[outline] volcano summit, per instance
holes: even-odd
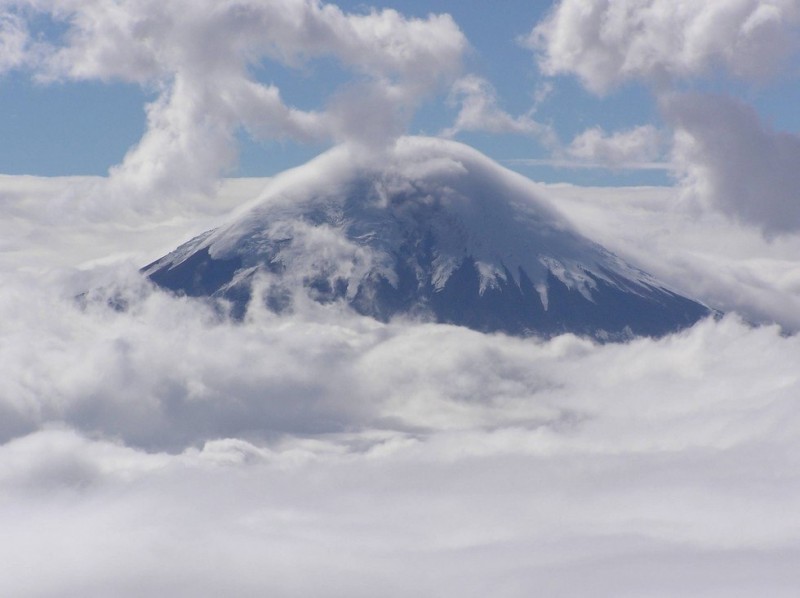
[[[142,270],[156,285],[184,295],[221,300],[236,318],[243,317],[251,301],[260,301],[276,312],[291,310],[299,292],[321,303],[344,301],[355,311],[384,321],[401,314],[428,320],[466,326],[480,331],[545,336],[569,332],[605,340],[641,335],[659,336],[687,327],[711,313],[706,306],[680,295],[578,233],[538,192],[531,181],[502,167],[468,146],[440,139],[408,137],[380,158],[360,159],[344,147],[334,148],[307,164],[273,178],[260,198],[236,213],[226,224],[200,235]]]

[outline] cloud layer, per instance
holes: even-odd
[[[264,595],[350,596],[432,594],[528,596],[533,588],[567,596],[757,595],[791,596],[798,583],[797,456],[800,340],[773,327],[751,328],[733,316],[660,340],[601,346],[568,335],[546,342],[485,335],[454,327],[397,321],[386,325],[327,306],[309,304],[282,318],[256,309],[245,326],[226,322],[198,303],[154,292],[134,272],[155,244],[190,235],[222,209],[213,202],[176,207],[166,228],[155,227],[156,220],[49,219],[36,199],[59,194],[54,182],[11,177],[4,181],[2,238],[13,239],[14,259],[2,260],[4,286],[0,287],[0,522],[4,530],[0,553],[7,564],[0,591],[13,595]],[[697,220],[696,234],[665,240],[665,209],[657,192],[596,191],[556,186],[544,189],[582,226],[594,223],[597,238],[648,239],[650,253],[628,243],[632,253],[680,264],[675,247],[721,259],[731,252],[707,234],[721,223]],[[773,250],[757,237],[729,227],[720,238],[736,239],[742,253]],[[72,299],[74,288],[102,286],[83,307]],[[227,188],[244,197],[257,189],[256,181]],[[108,294],[129,304],[125,313],[107,307]],[[764,277],[776,298],[781,277]],[[116,253],[106,266],[93,260]]]
[[[386,586],[390,595],[451,592],[478,596],[491,589],[501,596],[523,596],[539,586],[567,596],[593,591],[598,596],[754,593],[767,587],[772,595],[788,595],[798,581],[794,565],[800,539],[794,497],[798,491],[796,445],[800,424],[796,414],[798,338],[782,338],[776,329],[751,329],[732,319],[707,323],[677,338],[601,347],[568,336],[546,343],[485,336],[462,329],[428,325],[380,325],[327,313],[305,314],[289,320],[262,319],[245,327],[215,322],[190,304],[156,295],[147,296],[125,315],[97,306],[82,314],[57,301],[35,306],[27,294],[25,310],[2,309],[20,324],[3,328],[3,397],[4,436],[14,438],[0,446],[4,538],[0,548],[9,567],[0,584],[4,592],[22,596],[74,592],[90,595],[261,593],[367,596]]]

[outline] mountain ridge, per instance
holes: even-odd
[[[467,145],[435,138],[405,137],[384,154],[363,161],[346,147],[334,148],[310,162],[270,180],[263,195],[235,213],[228,222],[189,241],[142,270],[156,285],[185,295],[227,300],[235,317],[242,318],[253,295],[254,282],[259,279],[265,305],[277,312],[291,308],[292,294],[301,290],[318,302],[344,301],[358,312],[384,321],[403,313],[434,321],[462,325],[486,332],[549,336],[569,331],[607,341],[639,335],[659,336],[685,327],[712,313],[706,306],[685,297],[581,235],[537,190],[531,181],[500,166]]]

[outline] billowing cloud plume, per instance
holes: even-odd
[[[685,192],[689,196],[718,208],[745,222],[757,225],[770,235],[800,229],[800,135],[775,131],[761,122],[755,110],[743,103],[726,97],[695,94],[683,94],[670,97],[663,102],[665,114],[675,128],[673,159]]]
[[[36,56],[18,58],[23,46],[21,18],[4,19],[2,29],[3,47],[10,47],[3,60],[13,67],[26,58],[40,80],[122,80],[157,90],[157,98],[147,106],[147,131],[142,139],[112,171],[113,182],[123,185],[120,194],[140,192],[142,198],[208,189],[215,177],[236,162],[235,136],[240,127],[256,138],[290,138],[303,141],[352,141],[375,146],[400,133],[420,99],[457,74],[466,41],[451,17],[432,15],[425,19],[410,19],[391,9],[348,15],[334,5],[312,0],[288,0],[280,3],[251,0],[241,2],[128,0],[121,2],[57,0],[8,2],[32,18],[41,13],[67,26],[62,41],[38,48]],[[252,72],[267,62],[294,69],[324,56],[332,58],[361,81],[359,93],[321,99],[318,110],[300,110],[285,104],[276,85],[260,82]],[[349,99],[357,98],[360,118],[375,114],[392,114],[387,125],[375,121],[369,129],[353,117]]]
[[[723,67],[736,76],[758,79],[769,74],[797,49],[797,35],[800,24],[800,5],[794,0],[715,0],[703,2],[679,2],[665,0],[561,0],[546,19],[536,26],[526,41],[539,52],[540,67],[546,75],[574,74],[593,92],[601,94],[627,80],[643,78],[652,82],[703,75],[715,67]]]
[[[663,142],[661,133],[653,125],[643,125],[629,130],[619,131],[609,134],[599,127],[593,127],[576,136],[566,149],[566,153],[571,157],[592,164],[599,164],[613,168],[630,168],[653,167],[662,154],[662,148]]]
[[[484,131],[494,133],[510,133],[531,136],[539,138],[548,145],[554,144],[554,135],[549,127],[536,121],[531,114],[513,116],[505,111],[499,106],[496,92],[490,83],[483,78],[473,75],[468,75],[456,81],[451,90],[450,104],[461,107],[453,126],[442,133],[446,136],[452,136],[463,131]]]

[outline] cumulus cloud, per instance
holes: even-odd
[[[717,66],[724,68],[734,75],[751,79],[760,79],[773,72],[797,49],[796,39],[800,22],[800,7],[795,0],[753,0],[694,2],[675,2],[671,0],[561,0],[548,17],[536,25],[526,42],[539,53],[540,66],[546,75],[574,74],[593,92],[601,94],[630,79],[644,79],[657,83],[668,79],[702,76]]]
[[[762,122],[753,108],[739,101],[721,96],[682,94],[668,97],[663,103],[665,114],[675,129],[673,159],[686,195],[706,205],[711,205],[745,222],[758,226],[771,235],[795,231],[800,227],[800,173],[796,165],[800,163],[800,136],[773,130]]]
[[[541,69],[548,75],[573,74],[590,90],[601,95],[629,80],[651,82],[667,123],[673,129],[672,166],[686,198],[691,198],[699,206],[718,210],[773,235],[797,229],[800,219],[796,162],[800,159],[800,142],[795,134],[778,132],[761,123],[756,111],[741,102],[721,95],[681,94],[674,91],[679,80],[698,79],[720,68],[733,76],[756,82],[773,74],[798,50],[797,40],[800,29],[800,4],[790,0],[681,3],[666,0],[580,1],[562,0],[534,30],[526,41],[537,51]],[[609,136],[596,126],[576,137],[566,151],[573,158],[603,162],[613,167],[639,154],[653,160],[660,151],[656,130],[648,126]]]
[[[496,92],[491,84],[483,78],[473,75],[468,75],[456,81],[451,90],[450,101],[451,105],[461,107],[453,126],[443,131],[443,135],[451,137],[463,131],[484,131],[494,133],[510,133],[538,137],[550,146],[554,143],[554,136],[549,126],[541,124],[532,118],[531,114],[512,116],[500,107]],[[539,96],[548,94],[546,87],[539,90]]]
[[[651,125],[644,125],[630,129],[609,134],[600,127],[593,127],[577,135],[566,149],[566,153],[571,157],[592,164],[598,164],[613,168],[630,168],[653,167],[662,154],[662,136],[658,129]]]
[[[147,132],[112,172],[112,188],[97,192],[119,196],[134,195],[140,200],[195,191],[209,192],[218,175],[236,163],[235,135],[240,128],[257,138],[290,138],[302,141],[351,141],[376,147],[398,134],[420,100],[457,75],[466,40],[448,15],[431,15],[424,19],[407,18],[392,9],[349,15],[336,6],[312,0],[291,0],[281,3],[253,1],[222,4],[216,2],[132,0],[120,2],[57,0],[42,2],[19,0],[5,4],[18,7],[31,17],[42,13],[67,27],[62,39],[41,45],[35,55],[17,57],[25,50],[21,17],[3,19],[4,62],[17,67],[24,57],[39,80],[120,80],[138,84],[157,92],[157,98],[147,106]],[[360,81],[360,93],[321,99],[317,110],[301,110],[284,103],[277,86],[258,81],[252,71],[265,63],[296,69],[325,56],[335,60]],[[346,104],[356,98],[361,116],[387,113],[395,116],[391,126],[373,127],[366,136],[364,124],[351,116],[356,109]]]

